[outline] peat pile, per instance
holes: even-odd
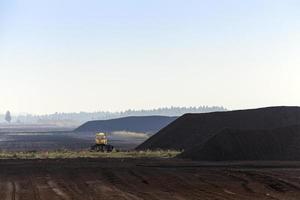
[[[296,125],[300,125],[300,107],[269,107],[267,108],[224,112],[220,112],[197,114],[186,114],[179,118],[137,147],[138,150],[152,149],[182,149],[186,152],[199,150],[203,148],[204,144],[210,139],[225,129],[240,130],[269,130]]]
[[[91,121],[87,122],[76,129],[73,131],[78,132],[96,132],[98,131],[105,132],[124,131],[133,132],[154,133],[158,131],[162,128],[166,126],[177,118],[178,117],[156,116],[135,116],[133,117],[129,117],[107,120],[101,120]]]
[[[225,129],[213,137],[201,147],[195,147],[181,154],[180,157],[206,161],[219,161],[264,160],[300,160],[300,125],[270,130],[237,130]]]

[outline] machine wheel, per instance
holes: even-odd
[[[90,147],[92,148],[89,150],[94,151],[100,152],[99,151],[103,152],[103,145],[98,145],[96,144]]]
[[[106,152],[112,152],[114,148],[112,145],[105,145],[104,150]]]
[[[91,146],[91,151],[104,152],[112,152],[114,148],[112,145],[96,145],[98,144]]]

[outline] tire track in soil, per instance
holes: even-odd
[[[263,184],[267,186],[271,189],[275,191],[275,192],[284,193],[290,190],[288,189],[291,188],[295,190],[300,190],[300,188],[297,186],[291,183],[279,178],[266,173],[262,174],[263,173],[243,172],[253,179],[259,181]]]
[[[140,183],[146,184],[144,185],[149,185],[149,183],[143,176],[138,174],[137,172],[130,169],[129,172],[130,175],[136,178],[142,182]]]
[[[180,199],[180,197],[176,197],[175,194],[176,192],[169,189],[162,189],[164,185],[168,185],[162,183],[157,179],[155,178],[157,174],[159,174],[160,173],[155,171],[153,172],[147,171],[140,167],[136,167],[138,168],[131,168],[127,170],[127,174],[131,181],[130,184],[134,189],[136,195],[141,198],[144,199],[160,200],[162,199],[169,200]]]
[[[11,195],[11,199],[14,200],[16,200],[16,187],[15,182],[11,182],[11,186],[12,190],[10,191],[12,191]]]
[[[16,195],[15,190],[16,192],[13,182],[5,179],[2,179],[3,182],[1,183],[0,188],[0,194],[1,200],[11,200],[16,199]]]
[[[194,180],[192,179],[196,176],[189,178],[191,179],[186,179],[186,174],[184,173],[178,173],[175,175],[177,175],[180,182],[182,183],[188,192],[189,193],[193,194],[197,199],[207,198],[208,199],[219,199],[217,198],[224,200],[229,200],[233,199],[229,197],[225,194],[224,195],[224,190],[221,188],[223,187],[215,187],[220,191],[210,190],[206,189],[206,188],[203,183],[210,184],[209,182],[199,182],[199,177]],[[179,186],[182,187],[184,187],[183,186]]]
[[[167,197],[171,195],[169,194],[160,193],[160,195],[157,195],[158,191],[154,186],[155,186],[155,181],[154,184],[151,180],[151,185],[149,181],[149,180],[151,176],[145,171],[141,171],[140,168],[131,168],[126,171],[126,175],[127,183],[131,187],[131,191],[126,191],[142,199],[148,199],[157,200],[164,199],[168,199]],[[176,198],[171,198],[174,199]]]
[[[37,192],[39,195],[40,199],[45,200],[63,200],[65,199],[58,195],[57,195],[55,191],[53,191],[53,189],[48,183],[49,179],[50,179],[49,175],[47,175],[43,177],[42,176],[38,177],[37,176],[34,180],[35,187],[37,188]]]
[[[153,171],[146,171],[142,168],[138,167],[138,168],[131,169],[133,168],[127,170],[127,175],[130,179],[132,183],[130,183],[135,189],[135,190],[140,192],[135,193],[137,196],[143,199],[148,199],[157,200],[164,199],[169,200],[180,199],[174,195],[175,191],[168,187],[168,184],[160,182],[162,181],[156,176],[160,173],[155,169],[153,173]]]
[[[292,184],[288,183],[283,180],[279,180],[278,178],[271,175],[267,175],[266,173],[262,174],[261,172],[240,171],[240,173],[243,173],[247,175],[251,180],[260,184],[266,188],[272,191],[272,196],[269,192],[261,193],[263,195],[268,199],[281,200],[283,195],[282,194],[286,193],[289,191],[288,187],[298,190],[300,189],[296,186]],[[276,197],[274,196],[275,194],[276,196]]]
[[[180,170],[180,173],[176,168],[175,171],[176,173],[167,171],[167,175],[169,172],[169,176],[174,176],[177,181],[173,180],[172,182],[177,183],[174,188],[182,188],[181,190],[185,193],[183,194],[189,198],[196,199],[216,199],[229,200],[232,199],[228,197],[228,194],[224,194],[224,191],[222,187],[215,187],[216,185],[207,181],[203,182],[202,183],[200,178],[199,180],[199,175],[197,178],[197,172],[191,173],[185,171]],[[214,186],[213,189],[210,187],[206,187],[209,186]],[[185,177],[189,177],[188,179]],[[193,174],[192,176],[190,175]]]
[[[253,184],[257,182],[258,181],[254,179],[253,178],[251,183],[251,181],[246,179],[247,178],[242,178],[240,175],[246,176],[245,175],[245,171],[229,170],[225,170],[221,172],[218,173],[222,173],[219,175],[227,176],[233,178],[233,179],[243,183],[245,184],[244,187],[245,185],[244,189],[249,193],[250,192],[250,194],[249,198],[251,199],[255,198],[256,199],[264,199],[281,200],[277,198],[268,193],[268,191],[261,192],[255,191],[249,186],[249,184]],[[246,187],[250,189],[250,191],[247,191]],[[233,173],[237,173],[240,174],[238,175],[236,175]],[[245,199],[245,197],[242,198]],[[258,183],[260,184],[259,181]]]
[[[128,182],[129,181],[123,180],[123,179],[127,177],[125,173],[124,175],[124,170],[120,170],[117,172],[116,171],[109,168],[101,168],[100,173],[101,171],[101,175],[102,181],[105,186],[102,186],[102,189],[107,190],[107,193],[111,193],[110,194],[112,198],[113,199],[117,197],[117,199],[136,200],[141,200],[141,199],[135,192],[131,192],[132,188]],[[122,178],[117,174],[121,173],[122,171]]]
[[[1,196],[3,200],[7,200],[8,199],[7,196],[8,196],[7,193],[8,188],[7,190],[7,184],[3,177],[0,177],[0,180],[3,182],[0,182],[0,198]],[[9,200],[11,200],[10,198]]]
[[[30,176],[30,185],[31,185],[34,197],[34,200],[41,200],[38,189],[36,186],[35,180],[34,180],[32,176]]]
[[[246,178],[242,176],[246,176],[242,171],[232,170],[224,170],[224,175],[225,175],[233,179],[234,180],[238,181],[242,187],[246,192],[246,193],[250,193],[247,196],[249,197],[250,194],[250,199],[257,198],[277,199],[277,198],[267,195],[265,194],[267,193],[263,193],[256,191],[255,191],[250,187],[251,181]]]
[[[47,183],[56,195],[60,197],[61,199],[65,200],[69,200],[74,199],[65,191],[65,187],[62,187],[64,186],[58,184],[56,181],[51,178],[48,178]]]
[[[166,194],[166,198],[170,199],[170,195],[175,197],[171,198],[172,199],[220,199],[224,200],[229,198],[224,197],[224,190],[220,187],[216,188],[221,190],[219,191],[211,191],[210,192],[211,188],[203,187],[212,184],[208,182],[207,183],[203,182],[202,183],[200,179],[194,178],[196,174],[193,168],[193,173],[187,174],[183,171],[187,169],[182,168],[178,169],[179,168],[170,168],[172,169],[164,168],[153,168],[150,170],[146,170],[148,169],[143,167],[145,166],[141,164],[137,167],[144,170],[143,172],[148,175],[147,180],[151,178],[152,185],[163,188],[163,192]],[[157,199],[162,199],[161,196]],[[175,188],[181,188],[179,189],[173,189]]]
[[[212,189],[202,189],[205,187],[199,187],[202,188],[198,190],[200,190],[204,193],[209,194],[207,195],[211,198],[215,198],[220,197],[225,198],[221,192],[222,191],[224,191],[223,187],[220,186],[215,184],[215,183],[210,182],[200,177],[198,177],[198,178],[200,182],[209,186],[213,186],[211,187],[213,188],[219,191],[219,192],[214,191],[213,193]]]
[[[249,180],[246,180],[248,179],[242,177],[235,174],[233,173],[235,172],[227,170],[223,172],[225,172],[225,176],[226,175],[234,180],[238,181],[239,183],[240,181],[240,184],[244,189],[246,192],[253,194],[251,195],[255,194],[255,191],[251,188],[249,186]],[[243,175],[242,173],[241,175]]]
[[[127,184],[128,183],[124,183],[121,178],[118,177],[114,171],[113,173],[110,169],[104,168],[101,169],[102,175],[103,178],[104,176],[104,180],[105,180],[112,184],[112,185],[116,185],[114,186],[119,185],[126,186]]]
[[[174,173],[174,169],[170,171],[167,169],[159,169],[145,170],[145,168],[141,168],[145,171],[143,171],[139,173],[145,172],[145,174],[147,174],[146,180],[151,180],[151,186],[153,186],[150,190],[154,192],[156,191],[155,195],[157,199],[207,199],[213,195],[207,193],[203,189],[199,187],[195,187],[194,182],[193,183],[187,182],[181,179],[180,177],[180,173]],[[190,188],[189,185],[194,185]]]
[[[4,186],[3,184],[4,190],[1,191],[1,194],[3,191],[3,196],[0,197],[5,197],[5,200],[15,200],[16,198],[16,192],[15,194],[16,189],[14,183],[11,181],[6,180]]]
[[[68,174],[69,180],[72,182],[76,182],[76,187],[80,188],[82,194],[86,196],[87,195],[89,200],[98,200],[97,196],[95,192],[92,187],[95,183],[96,182],[92,180],[95,179],[96,176],[90,172],[86,172],[84,176],[79,172],[73,174],[73,172],[70,174]]]
[[[57,184],[60,186],[70,193],[70,196],[74,199],[83,200],[81,199],[90,200],[94,200],[94,198],[92,196],[91,189],[90,191],[85,183],[84,185],[85,181],[77,174],[81,174],[80,173],[73,171],[71,171],[63,175],[63,177],[59,175],[59,179],[62,180]]]

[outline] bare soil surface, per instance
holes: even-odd
[[[264,108],[247,110],[243,110],[223,112],[192,114],[185,114],[161,130],[156,134],[137,147],[138,150],[145,150],[149,149],[153,150],[157,149],[161,149],[168,150],[166,149],[186,150],[182,157],[189,158],[193,158],[203,147],[203,145],[213,137],[225,129],[244,130],[269,130],[296,125],[300,125],[300,107],[270,107],[268,108]]]
[[[178,118],[176,117],[160,116],[129,116],[131,117],[116,118],[118,119],[101,120],[89,121],[85,123],[79,127],[74,130],[76,132],[97,132],[100,130],[107,133],[118,131],[124,131],[142,133],[155,133],[176,119]]]
[[[64,149],[71,150],[83,150],[90,149],[91,146],[94,145],[95,133],[76,133],[68,132],[37,132],[39,131],[31,132],[0,132],[0,150],[3,151],[47,151]],[[138,145],[143,142],[146,138],[139,138],[127,137],[129,138],[111,137],[109,135],[109,143],[116,148],[121,150],[125,150],[134,149]]]
[[[249,160],[263,160],[300,161],[300,127],[299,125],[270,130],[238,130],[226,129],[213,137],[203,145],[203,148],[195,148],[189,152],[185,152],[179,157],[187,157],[193,160],[218,161]]]
[[[196,199],[211,200],[236,199],[250,200],[257,199],[289,199],[287,200],[299,199],[300,193],[300,162],[274,162],[212,163],[208,163],[187,161],[176,159],[67,159],[65,160],[59,159],[57,160],[6,160],[0,161],[0,199],[7,200],[84,200],[109,199],[107,200],[120,199],[135,200],[146,199],[160,200],[163,199],[171,200]]]

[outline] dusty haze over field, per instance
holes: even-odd
[[[148,1],[130,0],[100,1],[48,0],[44,1],[34,0],[23,1],[19,0],[0,1],[0,83],[1,87],[0,112],[2,113],[8,109],[15,112],[43,113],[106,110],[117,111],[131,108],[135,109],[168,106],[222,105],[230,109],[257,107],[276,105],[300,105],[300,83],[299,79],[300,69],[300,28],[299,1],[293,0],[280,1],[267,0],[240,1],[236,0],[222,1],[187,0],[156,0]]]

